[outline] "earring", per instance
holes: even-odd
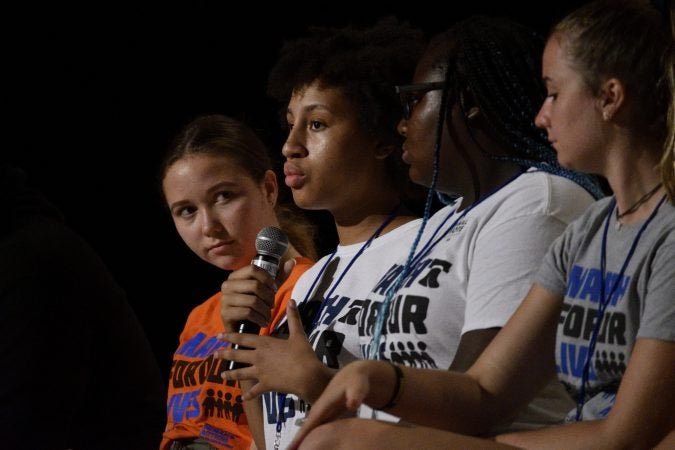
[[[466,116],[467,119],[471,120],[478,116],[480,112],[479,108],[475,106],[471,108]]]
[[[605,121],[608,121],[610,118],[611,117],[609,111],[605,110],[603,110],[602,116]]]

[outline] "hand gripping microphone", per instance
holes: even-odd
[[[288,239],[285,233],[278,228],[269,226],[262,229],[257,235],[255,245],[257,253],[251,264],[261,268],[268,272],[274,278],[276,278],[281,258],[288,248]],[[260,329],[258,325],[252,322],[246,320],[238,323],[236,330],[239,333],[243,333],[258,334]],[[245,367],[245,365],[230,360],[229,366],[229,370]],[[235,344],[232,349],[238,349],[239,345]]]

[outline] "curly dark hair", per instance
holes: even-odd
[[[357,28],[351,25],[343,28],[311,27],[307,36],[285,43],[268,79],[268,94],[285,106],[295,90],[301,89],[317,81],[326,87],[339,89],[355,108],[365,132],[401,149],[403,138],[397,133],[397,126],[402,116],[399,100],[395,90],[395,85],[407,83],[412,79],[416,63],[424,47],[424,34],[407,23],[388,16],[367,28]],[[400,152],[395,152],[388,158],[394,180],[400,185],[407,182],[407,172],[400,158]],[[285,108],[282,115],[285,118]]]

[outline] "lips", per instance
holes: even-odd
[[[230,245],[234,243],[234,241],[222,241],[218,243],[207,248],[207,253],[220,253],[227,252]]]
[[[306,177],[303,171],[296,166],[288,162],[284,164],[285,184],[292,189],[296,189],[300,188],[304,184]]]
[[[401,155],[401,159],[402,159],[404,163],[410,165],[409,155],[410,155],[404,144],[402,148],[403,151]]]

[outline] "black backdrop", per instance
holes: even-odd
[[[91,6],[5,7],[0,20],[0,40],[2,60],[2,157],[17,163],[29,171],[30,180],[61,208],[71,226],[92,244],[125,290],[144,327],[166,377],[182,325],[190,309],[218,290],[224,274],[198,259],[181,243],[157,195],[155,176],[159,159],[173,133],[191,118],[202,113],[223,113],[242,119],[258,130],[273,149],[280,148],[282,137],[278,128],[277,107],[265,97],[265,80],[283,40],[304,34],[308,25],[367,24],[382,16],[393,14],[432,34],[471,14],[509,16],[545,33],[553,21],[583,2],[566,1],[527,7],[532,1],[490,1],[482,0],[460,5],[450,2],[442,7],[452,12],[443,15],[437,2],[415,1],[399,8],[330,3],[285,4],[265,10],[256,1],[236,6],[240,13],[235,15],[229,2],[205,2],[177,7],[119,6]],[[334,245],[336,239],[325,217],[314,215],[322,224],[321,246],[324,251]]]

